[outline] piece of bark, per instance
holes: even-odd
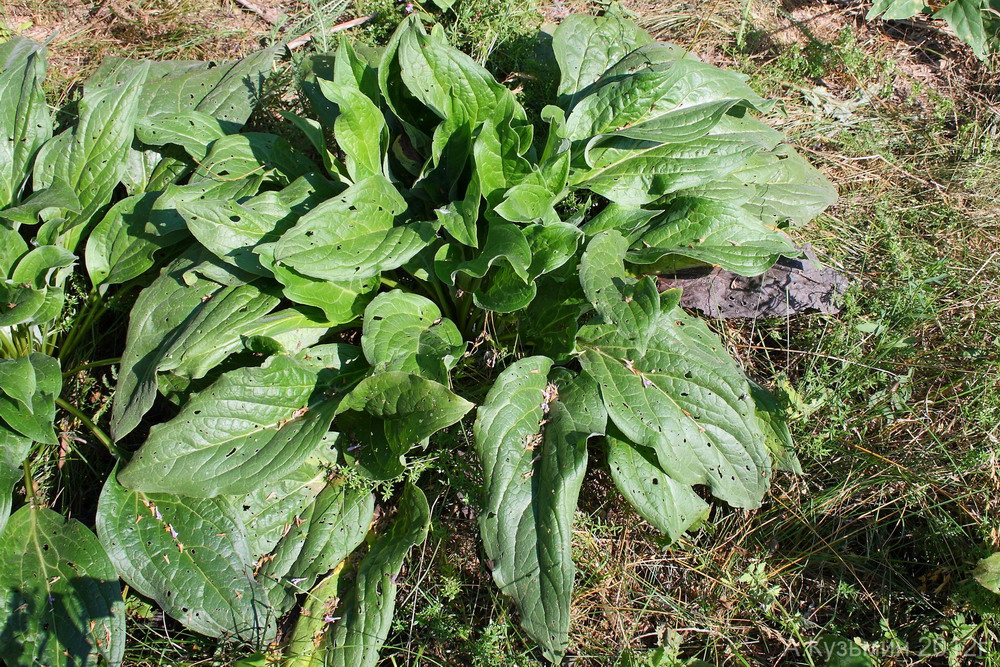
[[[840,299],[848,285],[848,279],[831,268],[822,266],[808,245],[801,249],[805,256],[801,258],[782,258],[764,274],[748,278],[717,267],[695,273],[689,272],[672,276],[659,276],[657,280],[659,291],[682,287],[681,307],[699,311],[715,319],[781,317],[807,312],[836,313],[840,311]]]

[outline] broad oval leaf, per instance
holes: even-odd
[[[138,276],[154,266],[154,257],[156,253],[189,237],[184,218],[176,211],[179,203],[218,198],[238,200],[255,194],[260,184],[259,179],[249,178],[240,180],[212,182],[181,186],[169,186],[162,192],[156,191],[130,196],[113,205],[91,233],[87,241],[85,257],[88,272],[94,285],[120,284]]]
[[[837,201],[837,191],[823,174],[788,145],[782,144],[771,150],[756,154],[742,167],[720,182],[706,185],[704,190],[705,196],[712,196],[713,188],[719,188],[719,195],[732,202],[739,202],[756,217],[771,225],[788,220],[797,225],[803,225]]]
[[[394,290],[379,295],[366,307],[361,344],[369,363],[380,368],[419,374],[446,385],[450,382],[449,373],[465,350],[466,346],[456,326],[451,320],[442,317],[440,310],[433,302],[421,296]]]
[[[52,136],[52,124],[42,85],[46,66],[43,46],[30,40],[15,37],[7,39],[0,47],[0,64],[4,68],[0,73],[0,216],[4,215],[2,210],[18,200],[25,181],[31,171],[31,163],[40,147]]]
[[[65,518],[53,511],[26,505],[12,515],[0,539],[0,595],[4,599],[0,609],[0,657],[10,666],[49,665],[55,667],[97,665],[99,656],[112,665],[121,665],[126,640],[124,605],[116,571],[95,535],[77,520]]]
[[[242,348],[242,341],[246,336],[261,333],[256,331],[262,318],[278,304],[279,298],[263,294],[254,284],[223,287],[202,300],[201,306],[185,321],[183,329],[161,353],[161,357],[157,367],[157,371],[171,371],[178,375],[194,379],[202,378],[230,354]]]
[[[334,135],[338,145],[346,155],[346,167],[351,179],[357,182],[369,176],[382,175],[382,165],[388,145],[389,135],[384,116],[381,111],[371,99],[360,90],[356,81],[352,78],[349,83],[328,81],[323,79],[318,79],[319,89],[326,98],[338,105],[340,111],[334,122]]]
[[[637,128],[656,129],[662,143],[683,143],[703,136],[719,121],[720,117],[738,105],[765,106],[764,101],[748,86],[740,75],[673,53],[671,58],[662,63],[646,62],[621,72],[613,71],[602,77],[591,92],[580,100],[567,119],[564,132],[568,138],[577,141],[608,134],[626,136]]]
[[[583,327],[578,341],[583,369],[598,382],[603,400],[614,423],[630,441],[653,450],[662,469],[681,484],[709,484],[713,495],[736,507],[758,507],[770,479],[770,458],[745,375],[723,348],[721,341],[701,322],[675,307],[659,317],[644,354],[610,325]]]
[[[560,106],[565,109],[572,108],[583,91],[596,82],[605,70],[635,48],[652,41],[648,35],[622,16],[620,8],[615,5],[603,18],[583,15],[572,15],[560,23],[553,36],[553,49],[562,75],[558,90]]]
[[[46,223],[39,231],[39,240],[44,243],[54,243],[61,238],[60,244],[72,251],[78,244],[86,227],[111,199],[114,191],[125,173],[127,153],[131,146],[142,86],[147,73],[147,66],[138,67],[117,86],[85,94],[79,102],[79,118],[75,127],[52,139],[40,152],[35,164],[33,182],[36,188],[48,187],[56,181],[64,182],[74,189],[81,206],[80,212],[72,214],[64,221],[57,224]]]
[[[349,281],[368,278],[400,266],[433,240],[435,227],[432,223],[419,222],[396,225],[395,218],[406,211],[407,203],[386,178],[380,175],[362,180],[341,194],[317,207],[299,220],[275,245],[273,251],[274,260],[287,265],[306,276],[333,281]]]
[[[97,528],[100,540],[122,578],[140,593],[154,600],[165,612],[196,632],[214,637],[235,636],[250,641],[266,640],[273,629],[274,620],[262,590],[254,579],[252,560],[244,528],[228,499],[198,499],[163,493],[153,494],[131,491],[120,485],[112,473],[105,484],[98,507]]]
[[[35,289],[30,286],[20,285],[6,279],[0,279],[0,327],[9,327],[24,323],[31,322],[35,316],[44,306],[46,299],[46,290]]]
[[[206,390],[191,397],[174,419],[153,427],[147,440],[126,468],[119,473],[119,480],[126,487],[141,491],[178,493],[198,497],[210,497],[221,494],[245,494],[257,485],[281,478],[295,470],[317,446],[329,427],[337,402],[315,395],[318,373],[286,356],[275,356],[260,368],[240,368],[224,374]]]
[[[636,235],[626,259],[635,264],[656,264],[657,273],[670,273],[686,268],[689,263],[714,265],[744,276],[754,276],[765,272],[782,256],[794,256],[800,253],[782,232],[764,225],[741,206],[702,198],[682,197],[672,201],[666,214],[654,222],[640,235]]]
[[[397,585],[396,578],[410,549],[425,541],[430,522],[429,506],[423,492],[411,484],[406,484],[399,502],[397,515],[387,532],[378,538],[359,566],[353,584],[343,597],[334,614],[339,617],[326,637],[328,645],[324,664],[333,667],[373,667],[378,661],[379,653],[387,637],[392,623]]]
[[[334,425],[345,440],[346,451],[361,465],[365,473],[375,479],[389,479],[400,475],[404,470],[402,456],[413,446],[437,432],[459,421],[474,405],[455,394],[444,385],[413,374],[396,371],[388,371],[371,376],[362,381],[341,402]]]
[[[326,486],[327,471],[310,460],[286,477],[256,486],[253,490],[244,496],[234,499],[234,505],[245,528],[252,557],[257,560],[273,551],[297,516],[305,512],[317,496]]]
[[[12,505],[12,493],[16,484],[22,479],[23,474],[22,463],[29,455],[33,441],[0,425],[0,533],[1,535],[10,516]]]
[[[666,144],[650,140],[615,137],[603,142],[587,153],[591,161],[589,169],[579,169],[570,176],[572,187],[588,189],[620,204],[638,206],[650,203],[668,194],[705,185],[743,167],[761,149],[757,144],[740,138],[711,135],[681,144]]]
[[[492,572],[499,589],[514,599],[520,611],[522,627],[542,648],[547,659],[558,664],[568,647],[569,611],[575,569],[571,560],[572,523],[587,461],[587,438],[604,433],[607,416],[593,380],[583,375],[576,377],[564,369],[551,369],[551,360],[537,356],[520,360],[501,373],[478,413],[474,429],[477,452],[483,464],[486,485],[484,510],[479,519],[484,548],[493,563]]]
[[[238,180],[258,175],[283,187],[305,174],[318,171],[316,165],[300,153],[296,152],[286,139],[272,134],[247,132],[241,134],[227,135],[213,142],[209,151],[190,179],[191,184],[207,181]]]
[[[617,230],[609,230],[592,237],[580,262],[580,282],[587,297],[606,324],[614,326],[621,337],[630,340],[640,352],[644,351],[654,328],[655,322],[660,316],[660,297],[654,279],[646,277],[636,282],[626,276],[622,259],[628,246],[626,239]]]
[[[186,322],[222,286],[189,272],[196,265],[186,258],[181,258],[168,265],[157,279],[143,291],[136,300],[131,311],[125,349],[122,358],[112,411],[111,429],[114,439],[120,440],[137,426],[145,413],[152,407],[156,396],[156,375],[163,353],[183,330]]]
[[[57,443],[53,425],[55,414],[55,400],[60,395],[62,387],[61,367],[57,360],[42,353],[35,352],[20,360],[0,360],[0,421],[16,432],[35,441],[51,444]]]
[[[707,516],[710,506],[687,484],[678,482],[660,468],[655,459],[655,454],[648,448],[636,446],[610,434],[607,438],[609,468],[617,488],[642,517],[673,541],[677,540],[686,530]]]
[[[174,144],[180,146],[190,155],[197,160],[204,160],[212,142],[227,135],[226,126],[218,119],[210,115],[192,110],[172,113],[160,113],[137,120],[135,129],[137,138],[142,142],[151,146],[162,146],[168,144]]]
[[[173,343],[178,337],[190,337],[189,344],[198,343],[192,351],[198,353],[192,359],[218,354],[192,331],[212,319],[210,313],[216,309],[212,297],[237,290],[243,284],[245,275],[234,275],[235,270],[219,262],[196,246],[166,267],[158,278],[141,293],[132,310],[112,413],[111,430],[117,441],[137,426],[142,417],[152,406],[156,398],[157,373],[164,354],[170,350]],[[256,322],[245,326],[250,328],[234,335],[266,333],[267,327]],[[233,349],[222,348],[222,359]],[[247,324],[236,319],[239,325]]]
[[[264,562],[260,575],[262,581],[266,580],[272,605],[280,613],[284,613],[294,604],[295,596],[309,590],[319,578],[341,562],[360,545],[368,532],[374,512],[374,497],[368,489],[348,487],[343,480],[335,480],[323,490],[303,512],[295,517],[287,532]]]

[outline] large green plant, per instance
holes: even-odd
[[[127,584],[196,632],[265,644],[277,638],[277,620],[297,611],[295,630],[282,636],[289,665],[373,665],[391,627],[397,576],[408,550],[425,539],[431,515],[412,459],[449,442],[444,429],[471,429],[482,470],[480,533],[496,584],[516,603],[524,629],[553,663],[566,653],[574,572],[571,551],[572,520],[591,452],[601,452],[620,491],[642,516],[673,540],[707,514],[707,494],[736,507],[756,508],[769,485],[772,455],[787,443],[787,433],[763,390],[751,382],[708,326],[680,310],[678,292],[658,293],[652,274],[706,264],[754,276],[796,250],[780,227],[807,221],[835,197],[827,181],[752,113],[769,107],[740,77],[700,62],[674,46],[654,42],[614,10],[602,18],[571,16],[551,36],[560,77],[557,103],[541,110],[542,138],[514,94],[414,15],[403,23],[381,52],[342,43],[335,55],[310,59],[301,82],[311,114],[283,116],[313,147],[307,152],[270,133],[227,134],[219,119],[196,109],[152,118],[134,128],[142,146],[174,155],[186,183],[135,194],[114,205],[87,240],[87,267],[96,285],[135,279],[153,264],[142,221],[170,220],[175,255],[133,304],[112,415],[111,436],[128,455],[104,486],[96,516],[101,548],[74,560],[109,602],[97,611],[76,607],[82,628],[98,616],[120,624],[106,562]],[[25,507],[0,538],[0,557],[26,559],[25,541],[69,539],[50,512]],[[398,491],[395,515],[373,524],[375,484]],[[110,630],[91,642],[113,661],[121,638]],[[24,593],[33,614],[44,608],[44,592]],[[0,578],[4,590],[23,590],[15,575]],[[23,661],[0,635],[5,660]]]
[[[240,130],[254,108],[275,55],[272,49],[234,63],[144,63],[110,58],[87,83],[77,103],[63,115],[71,120],[59,129],[53,121],[42,86],[46,70],[43,46],[17,37],[0,45],[0,532],[0,655],[7,664],[85,664],[100,654],[110,662],[120,662],[125,637],[122,600],[115,570],[95,535],[80,522],[47,509],[35,494],[31,461],[71,444],[70,435],[57,433],[57,408],[88,426],[101,444],[117,457],[123,453],[76,401],[71,380],[78,372],[117,361],[113,358],[90,362],[103,334],[97,324],[115,300],[131,294],[127,286],[156,264],[155,256],[186,236],[183,219],[166,206],[184,192],[191,197],[205,188],[174,186],[192,171],[189,158],[142,143],[143,133],[196,112],[215,123],[220,137]],[[27,503],[11,516],[12,492],[23,476]],[[81,263],[85,241],[90,280],[69,281]]]

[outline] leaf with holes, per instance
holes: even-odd
[[[193,630],[213,637],[232,636],[249,641],[262,641],[274,635],[274,619],[263,591],[254,579],[253,564],[244,526],[227,498],[192,498],[166,493],[144,493],[127,489],[118,483],[112,473],[104,486],[97,512],[97,529],[101,542],[122,579],[142,594],[152,599],[168,614]]]
[[[112,665],[121,665],[126,641],[124,605],[115,569],[95,535],[77,520],[65,518],[52,510],[24,506],[11,517],[0,538],[0,592],[5,602],[0,611],[0,655],[8,666],[48,665],[58,666],[99,664],[99,657]]]
[[[552,367],[552,361],[544,357],[529,357],[510,366],[500,375],[478,412],[474,431],[477,451],[483,464],[486,483],[484,509],[479,522],[485,550],[493,562],[492,574],[500,590],[514,598],[520,611],[522,625],[530,637],[542,646],[547,659],[559,663],[568,646],[569,608],[575,570],[571,557],[572,523],[587,461],[587,439],[592,435],[603,435],[607,416],[592,379]]]
[[[122,485],[139,491],[179,493],[196,497],[210,497],[221,494],[247,493],[257,485],[292,473],[317,446],[328,428],[338,403],[317,392],[318,373],[287,356],[276,356],[259,368],[240,368],[224,374],[204,391],[193,396],[173,419],[152,429],[149,438],[119,475]]]

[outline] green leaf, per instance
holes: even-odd
[[[260,258],[261,264],[273,273],[276,280],[281,283],[284,296],[297,303],[321,309],[331,326],[348,323],[361,316],[366,306],[374,296],[381,284],[378,275],[367,278],[333,282],[307,276],[275,261],[273,256],[274,244],[260,244],[254,251]]]
[[[726,178],[704,186],[704,191],[694,190],[689,194],[723,199],[731,203],[740,203],[756,217],[768,224],[775,225],[786,220],[798,225],[806,223],[834,203],[837,199],[837,191],[821,172],[810,164],[789,146],[781,145],[772,150],[756,154],[741,168],[733,172]]]
[[[980,0],[955,0],[936,12],[933,17],[945,20],[959,38],[970,46],[979,60],[985,60],[988,52],[989,37],[986,31],[983,4]]]
[[[342,433],[348,452],[366,474],[375,479],[390,479],[401,474],[404,469],[402,457],[413,446],[437,432],[459,421],[474,406],[443,385],[413,374],[396,371],[388,371],[371,376],[362,381],[341,402],[335,422],[336,429]]]
[[[394,219],[406,211],[406,203],[389,181],[382,176],[373,176],[357,183],[338,196],[317,207],[306,215],[275,244],[273,251],[275,261],[286,264],[296,271],[315,278],[338,282],[344,282],[368,278],[401,266],[434,239],[435,226],[431,223],[421,222],[394,225]]]
[[[119,481],[128,488],[146,492],[171,492],[197,497],[210,497],[221,494],[246,494],[256,485],[281,478],[297,469],[316,448],[329,426],[338,403],[315,394],[318,377],[317,373],[288,357],[276,355],[260,368],[244,367],[225,373],[206,390],[191,397],[175,418],[152,428],[148,439],[119,476]]]
[[[653,451],[644,447],[639,447],[610,434],[607,438],[608,454],[608,465],[617,488],[643,518],[667,536],[671,542],[676,541],[691,527],[706,517],[711,507],[687,484],[678,482],[660,468]]]
[[[870,21],[882,14],[883,20],[895,20],[906,19],[921,13],[929,7],[924,0],[875,0],[865,17],[865,21]]]
[[[294,150],[286,139],[272,134],[247,132],[242,134],[228,135],[213,142],[205,159],[201,161],[190,180],[191,184],[205,181],[238,180],[253,176],[259,176],[282,187],[286,186],[297,178],[317,170],[317,166],[299,152]]]
[[[819,636],[814,646],[815,654],[828,657],[822,667],[873,667],[878,664],[864,647],[860,639],[851,639],[831,633],[824,633]]]
[[[404,37],[411,31],[423,32],[419,16],[412,14],[399,24],[386,45],[377,68],[378,85],[384,102],[398,119],[404,130],[404,136],[412,154],[426,154],[430,144],[429,132],[437,123],[438,117],[414,96],[404,81],[402,74],[404,59],[400,57],[400,48]],[[340,72],[350,68],[342,67]]]
[[[607,205],[596,215],[581,226],[582,231],[588,236],[592,236],[609,229],[616,229],[626,236],[643,227],[653,218],[662,212],[658,210],[649,210],[636,207],[620,205],[612,202]]]
[[[275,241],[301,216],[338,192],[336,186],[320,176],[310,174],[299,178],[279,192],[268,191],[242,202],[227,200],[199,200],[177,204],[177,209],[190,231],[205,247],[222,260],[251,273],[268,274],[255,252],[258,245]]]
[[[107,58],[85,84],[87,92],[117,85],[138,67],[149,67],[139,103],[138,119],[154,114],[180,114],[187,111],[202,113],[219,120],[227,132],[238,131],[263,96],[264,83],[280,45],[276,45],[240,60],[219,63],[167,61],[146,63],[142,61],[112,57]],[[189,171],[188,164],[150,150],[142,151],[133,148],[128,151],[127,163],[130,167],[123,178],[130,194],[159,190],[175,182]],[[188,142],[189,147],[198,152],[197,147]]]
[[[474,127],[491,115],[502,99],[511,95],[488,71],[470,57],[448,44],[442,26],[436,24],[428,36],[417,20],[400,25],[402,32],[399,44],[402,80],[411,93],[441,119],[450,119]]]
[[[39,231],[39,242],[52,243],[63,237],[62,245],[72,251],[82,237],[87,226],[110,201],[115,188],[121,181],[125,172],[126,156],[132,142],[134,125],[146,72],[146,67],[138,67],[120,85],[84,95],[79,102],[79,117],[75,127],[52,139],[41,149],[35,164],[33,182],[34,188],[47,188],[57,181],[64,182],[74,190],[81,206],[80,212],[70,216],[63,222],[48,221]]]
[[[525,122],[523,110],[512,101],[505,101],[504,105],[497,108],[492,116],[483,123],[473,145],[473,159],[475,167],[475,175],[481,187],[482,196],[493,206],[498,204],[506,190],[519,184],[533,182],[541,186],[541,176],[535,173],[532,163],[527,157],[531,148],[531,126]]]
[[[527,223],[537,221],[550,222],[558,222],[559,218],[553,207],[557,197],[545,187],[527,183],[522,183],[511,188],[504,194],[504,200],[494,208],[497,214],[509,221]]]
[[[622,15],[621,9],[615,6],[604,17],[596,17],[581,15],[572,15],[560,23],[553,36],[553,48],[561,73],[559,88],[559,106],[570,110],[584,91],[598,80],[605,70],[633,50],[652,41],[650,37]]]
[[[117,284],[138,276],[153,266],[153,254],[169,243],[164,237],[181,230],[168,230],[162,237],[157,228],[147,224],[152,214],[152,210],[160,193],[155,192],[130,196],[116,203],[107,213],[88,238],[85,254],[87,269],[93,284]]]
[[[449,384],[449,373],[465,351],[466,346],[455,324],[450,320],[442,317],[440,310],[433,302],[421,296],[394,290],[379,295],[366,307],[361,344],[368,362],[377,368],[418,374],[445,385]]]
[[[31,171],[32,161],[40,147],[52,136],[52,124],[42,85],[46,66],[43,46],[24,38],[13,38],[0,45],[0,62],[3,66],[0,76],[0,216],[4,215],[3,209],[20,200],[22,188]],[[42,188],[36,183],[35,190]]]
[[[8,275],[10,270],[20,257],[27,253],[29,247],[19,232],[6,225],[4,221],[0,220],[0,285],[3,285],[4,280]],[[0,303],[0,310],[5,310],[4,306]]]
[[[239,285],[220,289],[215,292],[186,319],[184,326],[168,347],[161,348],[161,355],[156,369],[161,372],[170,371],[180,376],[196,379],[203,377],[229,355],[242,348],[242,342],[246,336],[261,335],[261,319],[278,304],[279,298],[263,294],[255,285]]]
[[[55,400],[61,394],[62,382],[61,368],[58,361],[47,355],[35,352],[26,357],[27,367],[24,361],[0,361],[1,367],[10,373],[6,380],[0,378],[0,421],[16,432],[35,441],[50,444],[57,444],[53,423],[55,415]],[[16,385],[17,377],[27,380],[30,375],[30,391]]]
[[[509,267],[511,271],[524,281],[528,280],[528,271],[532,261],[531,248],[521,229],[512,223],[494,220],[489,226],[486,241],[480,254],[474,259],[459,263],[448,262],[449,246],[443,246],[435,260],[435,271],[439,279],[452,286],[459,272],[474,278],[482,278],[489,270],[500,262]]]
[[[528,270],[529,279],[533,280],[544,274],[549,273],[559,268],[575,256],[579,243],[583,237],[582,232],[573,225],[561,222],[555,222],[544,224],[535,224],[525,227],[523,231],[532,253],[532,260]]]
[[[109,665],[121,665],[126,640],[124,604],[115,570],[94,534],[78,521],[64,518],[52,510],[24,506],[12,515],[0,539],[0,594],[4,601],[0,614],[0,657],[10,666],[50,665],[54,667],[97,665],[101,656]]]
[[[33,441],[0,425],[0,534],[2,534],[10,515],[12,504],[12,494],[15,486],[23,477],[22,462],[29,456]]]
[[[758,507],[770,479],[770,459],[745,375],[726,352],[721,340],[702,323],[675,307],[657,319],[645,353],[641,351],[611,324],[581,328],[578,344],[583,351],[581,361],[584,371],[597,381],[610,417],[626,438],[637,445],[653,449],[661,469],[681,484],[707,484],[715,496],[737,507]]]
[[[94,285],[107,285],[124,283],[141,275],[153,266],[156,253],[189,238],[185,222],[176,209],[181,203],[218,198],[238,200],[255,194],[260,183],[258,179],[211,182],[181,186],[169,185],[163,192],[149,192],[125,198],[113,206],[89,236],[85,253],[88,272]]]
[[[680,257],[698,263],[718,266],[743,276],[754,276],[765,272],[782,256],[794,256],[800,253],[782,232],[767,227],[740,206],[707,199],[682,197],[672,201],[666,214],[635,238],[625,259],[635,264],[656,264],[656,270],[643,269],[648,273],[668,273],[687,267]]]
[[[214,141],[227,135],[226,124],[213,116],[192,110],[173,113],[160,113],[137,120],[135,129],[137,138],[142,142],[151,146],[161,146],[172,144],[180,146],[192,157],[201,162],[206,158],[209,146]]]
[[[235,636],[248,641],[266,641],[273,633],[273,618],[263,592],[253,577],[253,565],[244,527],[228,499],[189,498],[167,493],[148,494],[129,490],[118,483],[113,473],[108,479],[100,496],[96,522],[101,542],[122,579],[139,593],[154,600],[166,613],[196,632],[213,637]]]
[[[313,460],[309,460],[289,475],[254,487],[249,493],[233,502],[246,533],[250,552],[255,562],[271,553],[288,531],[288,527],[296,522],[295,517],[302,516],[327,484],[327,472]]]
[[[151,408],[156,396],[156,374],[164,353],[176,338],[184,333],[187,325],[202,307],[222,288],[219,284],[189,272],[198,265],[187,258],[179,258],[166,267],[158,278],[138,296],[131,311],[125,349],[122,358],[112,411],[111,427],[113,438],[120,440],[137,426],[145,413]]]
[[[1000,594],[1000,553],[995,553],[988,557],[981,559],[973,571],[972,576],[978,583],[991,592]]]
[[[81,209],[80,202],[74,191],[66,184],[57,180],[44,189],[38,189],[33,192],[18,205],[0,211],[0,219],[5,219],[17,224],[30,225],[36,224],[40,218],[51,212],[79,213]]]
[[[635,282],[626,276],[622,259],[628,246],[624,237],[614,229],[595,235],[590,241],[580,263],[580,282],[588,299],[606,324],[614,327],[622,340],[629,340],[641,355],[654,332],[655,324],[660,316],[660,297],[654,280],[650,276]]]
[[[482,191],[477,173],[473,172],[463,199],[450,202],[443,207],[437,208],[434,212],[445,231],[458,242],[471,247],[478,247],[478,225],[482,195]]]
[[[261,580],[268,580],[270,599],[274,608],[282,614],[293,606],[296,595],[308,591],[318,579],[342,561],[361,544],[368,532],[374,512],[374,496],[366,489],[350,488],[341,480],[333,482],[319,493],[311,505],[300,514],[261,569]]]
[[[561,276],[539,280],[537,286],[538,293],[525,310],[521,311],[518,323],[518,335],[535,351],[560,363],[568,362],[575,349],[576,335],[579,328],[578,321],[583,314],[591,309],[575,274],[567,278]]]
[[[745,83],[745,77],[696,60],[674,58],[661,65],[642,63],[639,69],[623,75],[609,73],[597,83],[591,93],[581,98],[568,117],[564,131],[565,136],[575,141],[606,135],[631,136],[635,138],[658,138],[662,142],[681,143],[701,137],[717,124],[721,117],[738,106],[766,107],[765,101]]]
[[[345,161],[348,172],[353,181],[358,182],[370,176],[381,175],[383,171],[382,164],[388,147],[389,131],[382,113],[373,101],[361,91],[354,79],[350,79],[354,86],[318,79],[319,89],[325,97],[338,105],[340,112],[335,120],[333,129],[337,144],[346,155]]]
[[[392,623],[397,585],[396,578],[408,551],[425,540],[430,522],[430,512],[424,493],[410,483],[404,487],[395,520],[387,532],[378,538],[360,564],[353,584],[343,597],[334,614],[339,617],[329,634],[329,648],[323,664],[333,667],[373,667],[378,661],[378,654],[386,640]]]
[[[18,285],[9,280],[0,280],[0,327],[9,327],[29,322],[43,306],[46,298],[46,290],[37,290],[30,286]]]
[[[547,660],[558,663],[567,649],[570,605],[575,569],[571,559],[572,523],[587,461],[587,438],[605,431],[606,415],[593,380],[561,369],[552,370],[550,359],[530,356],[511,365],[500,375],[478,412],[474,429],[477,452],[483,464],[486,483],[485,506],[479,520],[485,551],[493,562],[492,575],[499,588],[517,602],[524,630],[540,644]]]
[[[294,625],[282,651],[283,667],[324,667],[329,664],[326,657],[331,647],[329,638],[332,624],[328,622],[329,615],[341,601],[338,594],[341,582],[339,577],[344,570],[342,563],[316,585],[305,597]]]
[[[49,245],[42,245],[34,248],[18,260],[10,275],[12,281],[19,284],[31,286],[36,289],[41,289],[50,286],[60,286],[68,275],[70,267],[76,262],[76,255],[61,247]]]
[[[23,408],[29,412],[33,411],[32,399],[36,389],[36,379],[34,367],[29,356],[12,359],[0,359],[0,391],[15,402],[19,402]]]
[[[279,110],[279,114],[299,130],[310,142],[320,156],[328,174],[341,179],[347,170],[331,152],[328,146],[323,127],[318,121],[300,116],[285,110]]]
[[[178,113],[188,110],[198,111],[229,123],[232,130],[236,130],[246,121],[261,98],[264,83],[273,66],[273,61],[281,46],[276,45],[235,61],[209,62],[174,61],[151,62],[115,57],[107,57],[84,85],[87,92],[118,85],[136,70],[144,66],[150,69],[143,87],[140,105],[140,116],[145,117],[155,113]]]
[[[569,179],[574,188],[586,188],[622,205],[639,206],[655,201],[664,195],[705,185],[742,167],[761,149],[758,145],[739,136],[709,135],[681,144],[664,144],[654,141],[617,137],[606,139],[587,153],[591,168],[576,170]]]

